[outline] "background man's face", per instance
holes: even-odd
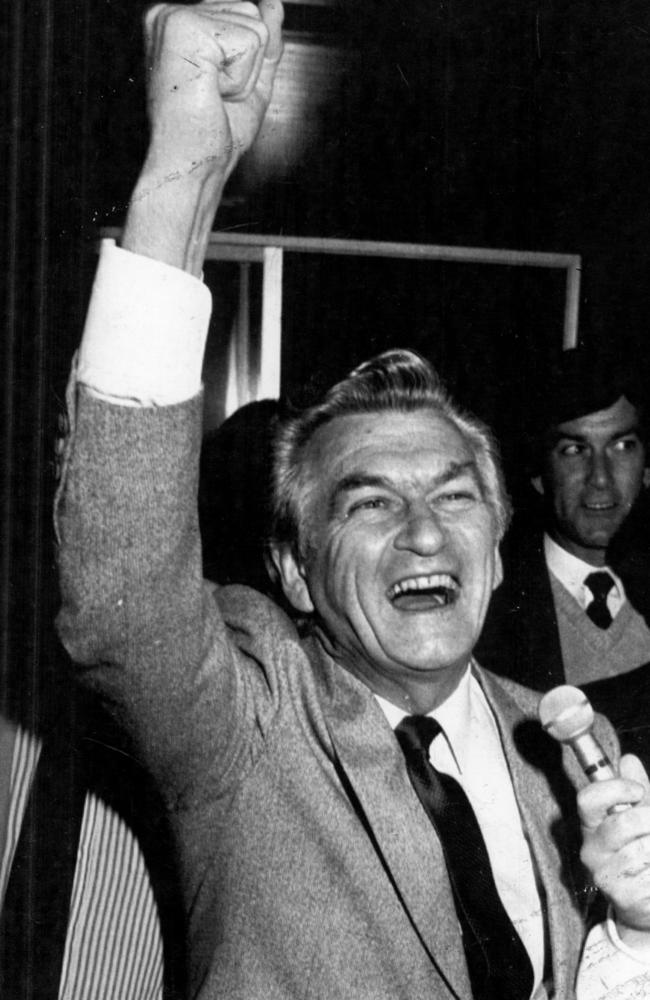
[[[306,499],[306,551],[302,573],[309,597],[337,658],[378,693],[390,698],[394,685],[429,679],[444,687],[445,675],[454,687],[479,635],[495,579],[498,556],[491,509],[483,498],[473,454],[465,439],[446,418],[435,412],[423,410],[412,413],[382,413],[339,417],[317,431],[311,443],[308,460],[313,486]]]
[[[555,428],[545,456],[542,476],[533,480],[534,487],[546,497],[550,522],[547,526],[550,534],[566,550],[593,565],[604,565],[609,543],[628,515],[648,476],[645,466],[645,450],[639,435],[637,410],[624,396],[610,407],[564,423]]]

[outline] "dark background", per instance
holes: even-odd
[[[291,37],[305,47],[306,76],[286,83],[312,100],[310,116],[285,123],[292,155],[265,165],[263,156],[242,170],[229,192],[220,224],[240,230],[581,253],[583,260],[582,339],[635,354],[640,369],[647,367],[650,110],[650,14],[642,1],[416,0],[403,3],[341,1],[334,5],[291,6],[286,17]],[[140,30],[142,4],[131,0],[13,0],[2,12],[2,299],[5,320],[0,375],[3,381],[0,651],[4,696],[40,716],[46,707],[60,721],[68,690],[60,672],[51,623],[56,604],[50,507],[54,481],[54,436],[71,353],[78,342],[99,227],[119,225],[146,141]],[[532,388],[543,384],[543,361],[561,336],[563,280],[550,272],[443,265],[403,265],[320,258],[307,265],[288,262],[285,292],[284,391],[297,402],[362,357],[392,344],[416,347],[436,361],[463,401],[496,424],[511,468],[516,471],[515,435]],[[310,45],[318,56],[318,72],[310,73]]]
[[[647,166],[650,149],[650,18],[643,3],[488,0],[480,5],[467,0],[362,3],[358,0],[331,0],[326,4],[287,4],[287,36],[303,54],[286,60],[276,89],[289,115],[275,123],[274,149],[249,158],[230,187],[218,225],[238,231],[526,249],[579,253],[583,259],[582,339],[644,354],[648,291],[648,222]],[[363,357],[395,343],[416,346],[435,360],[460,396],[495,425],[505,442],[550,347],[560,344],[564,288],[562,272],[486,267],[379,264],[356,260],[286,258],[283,390],[303,403],[305,386],[316,391]],[[98,0],[89,14],[78,4],[60,1],[53,6],[51,113],[46,117],[55,203],[46,204],[54,223],[49,262],[63,323],[71,313],[67,292],[78,292],[81,272],[58,254],[64,238],[78,255],[92,242],[100,225],[119,226],[146,142],[140,27],[141,2]],[[48,371],[59,365],[59,352],[48,351]]]

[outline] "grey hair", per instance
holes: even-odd
[[[317,429],[340,416],[369,413],[408,412],[425,409],[432,410],[449,420],[470,446],[476,463],[483,495],[492,512],[496,538],[500,542],[509,524],[511,508],[502,471],[498,443],[487,425],[455,404],[433,366],[418,354],[410,350],[392,349],[358,366],[328,391],[320,402],[286,421],[279,430],[275,443],[272,494],[272,541],[292,545],[297,553],[304,552],[304,502],[309,490],[307,447]]]

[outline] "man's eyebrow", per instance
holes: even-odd
[[[631,435],[632,434],[640,435],[640,423],[637,421],[635,421],[622,430],[613,435],[612,438],[615,439]]]
[[[390,489],[393,485],[388,477],[375,474],[360,472],[352,472],[344,476],[335,483],[330,494],[328,505],[328,514],[331,516],[340,497],[357,489],[368,488],[372,487]]]
[[[363,488],[375,488],[394,489],[396,484],[388,477],[382,475],[354,471],[342,477],[334,485],[329,499],[328,510],[330,516],[333,512],[337,502],[342,495]],[[438,475],[434,477],[429,488],[435,489],[467,473],[471,474],[477,485],[481,485],[477,466],[474,460],[470,459],[465,461],[452,461]]]
[[[559,429],[551,431],[548,439],[550,447],[553,447],[561,441],[573,441],[581,443],[585,442],[587,440],[586,436],[578,433],[567,432],[560,431]]]
[[[480,483],[480,478],[476,461],[473,459],[468,459],[464,461],[456,461],[452,462],[434,479],[433,486],[443,485],[465,474],[469,473],[479,485]]]

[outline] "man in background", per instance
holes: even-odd
[[[480,663],[542,692],[564,682],[585,688],[599,709],[616,722],[625,747],[646,755],[650,727],[640,710],[650,690],[645,664],[650,663],[650,628],[645,616],[650,608],[650,566],[645,489],[650,481],[646,448],[645,406],[635,372],[584,347],[563,352],[543,382],[524,461],[530,471],[530,482],[543,503],[542,525],[519,514],[502,547],[504,581],[493,596],[477,652]]]

